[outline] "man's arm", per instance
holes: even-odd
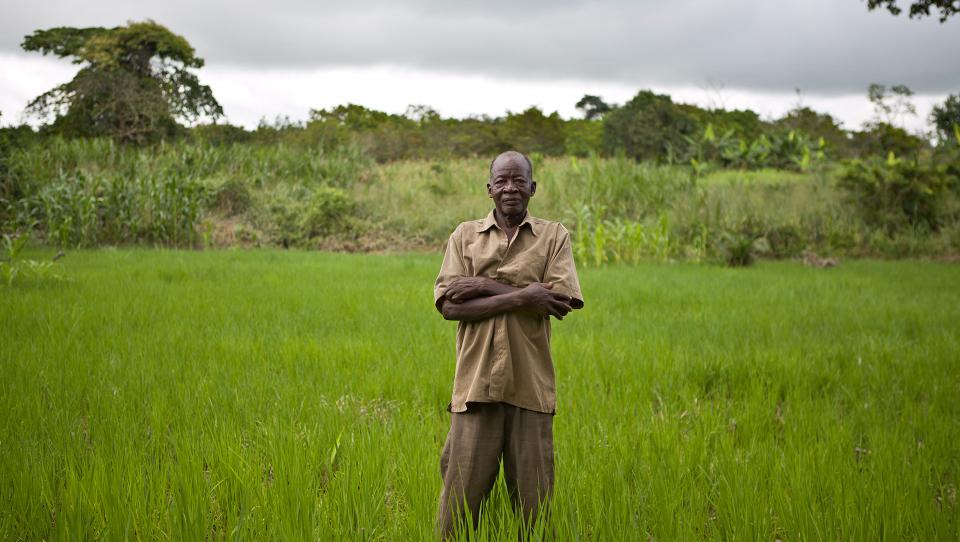
[[[486,297],[507,294],[522,288],[499,282],[493,279],[486,277],[476,276],[478,277],[460,277],[453,280],[444,292],[445,298],[454,303],[462,303],[471,299],[482,297]]]
[[[445,297],[442,301],[441,312],[445,319],[470,322],[485,319],[500,314],[517,310],[526,310],[545,316],[552,316],[561,319],[572,310],[570,296],[559,292],[552,292],[549,285],[538,283],[533,283],[524,288],[517,288],[507,285],[500,285],[510,289],[492,286],[503,293],[470,299],[462,302],[456,303]]]

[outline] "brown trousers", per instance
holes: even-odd
[[[531,526],[536,520],[539,507],[546,509],[554,483],[554,461],[552,427],[553,415],[528,410],[504,403],[471,403],[466,412],[451,414],[451,427],[441,456],[440,467],[443,484],[437,520],[437,529],[441,539],[452,535],[457,526],[466,524],[465,512],[469,511],[472,523],[476,526],[481,504],[491,491],[498,475],[501,458],[507,487],[514,506],[523,511],[525,521]]]

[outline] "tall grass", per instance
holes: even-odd
[[[141,149],[118,146],[106,140],[48,140],[13,151],[6,161],[10,172],[4,190],[0,190],[0,222],[5,230],[32,229],[49,243],[71,246],[138,243],[180,246],[243,245],[373,250],[439,249],[457,222],[483,217],[492,206],[485,193],[488,159],[458,159],[377,164],[354,148],[242,144],[216,145],[200,142],[182,142]],[[808,250],[836,255],[923,256],[951,255],[960,252],[960,224],[948,222],[936,232],[912,228],[891,230],[866,223],[836,184],[837,171],[824,163],[806,173],[771,170],[742,171],[722,170],[700,176],[686,167],[638,163],[625,157],[545,158],[534,156],[538,191],[531,203],[532,214],[564,222],[573,232],[578,252],[585,265],[672,259],[708,260],[722,257],[724,239],[760,239],[772,257],[795,257]]]
[[[440,485],[438,459],[449,422],[446,406],[454,371],[455,326],[438,316],[429,295],[440,257],[329,254],[292,251],[71,251],[60,263],[65,282],[0,287],[0,446],[0,539],[231,539],[430,540]],[[960,402],[960,301],[958,267],[937,263],[859,261],[826,271],[784,262],[763,262],[749,271],[683,264],[614,265],[580,272],[587,306],[553,327],[559,403],[555,426],[557,478],[552,525],[559,540],[807,539],[812,540],[956,540],[960,534]],[[512,539],[518,523],[501,482],[481,523],[480,540]]]

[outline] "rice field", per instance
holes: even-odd
[[[446,410],[454,369],[455,324],[442,320],[431,304],[440,254],[360,255],[289,251],[189,251],[104,249],[70,252],[56,265],[64,280],[23,280],[0,290],[0,540],[429,540],[440,487],[438,460],[449,422]],[[559,403],[555,426],[557,484],[550,530],[562,540],[960,540],[960,267],[946,263],[853,261],[832,269],[815,269],[784,261],[743,269],[669,262],[580,269],[586,308],[553,326]],[[517,522],[499,485],[475,536],[481,540],[514,540]]]

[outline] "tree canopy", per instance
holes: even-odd
[[[27,112],[49,122],[48,129],[67,135],[82,136],[109,136],[124,142],[142,143],[170,135],[177,127],[177,120],[191,122],[205,118],[216,119],[222,116],[222,109],[208,86],[202,85],[191,69],[201,68],[204,64],[187,40],[155,22],[150,20],[113,28],[93,27],[86,28],[60,27],[37,31],[25,38],[21,46],[25,50],[67,58],[82,66],[73,79],[39,96],[30,102]]]
[[[920,18],[932,15],[930,10],[939,11],[939,19],[941,23],[945,22],[950,16],[960,13],[960,0],[915,0],[910,4],[909,11],[909,18]],[[886,8],[892,15],[897,15],[901,14],[903,10],[898,4],[898,0],[867,0],[868,8],[872,10],[879,8]]]
[[[935,132],[939,141],[944,142],[957,139],[957,134],[960,133],[960,92],[949,95],[943,104],[935,105],[932,110],[931,117]]]
[[[612,109],[610,105],[603,101],[600,97],[592,95],[584,95],[575,105],[576,108],[584,112],[585,118],[588,120],[592,120],[601,117]]]

